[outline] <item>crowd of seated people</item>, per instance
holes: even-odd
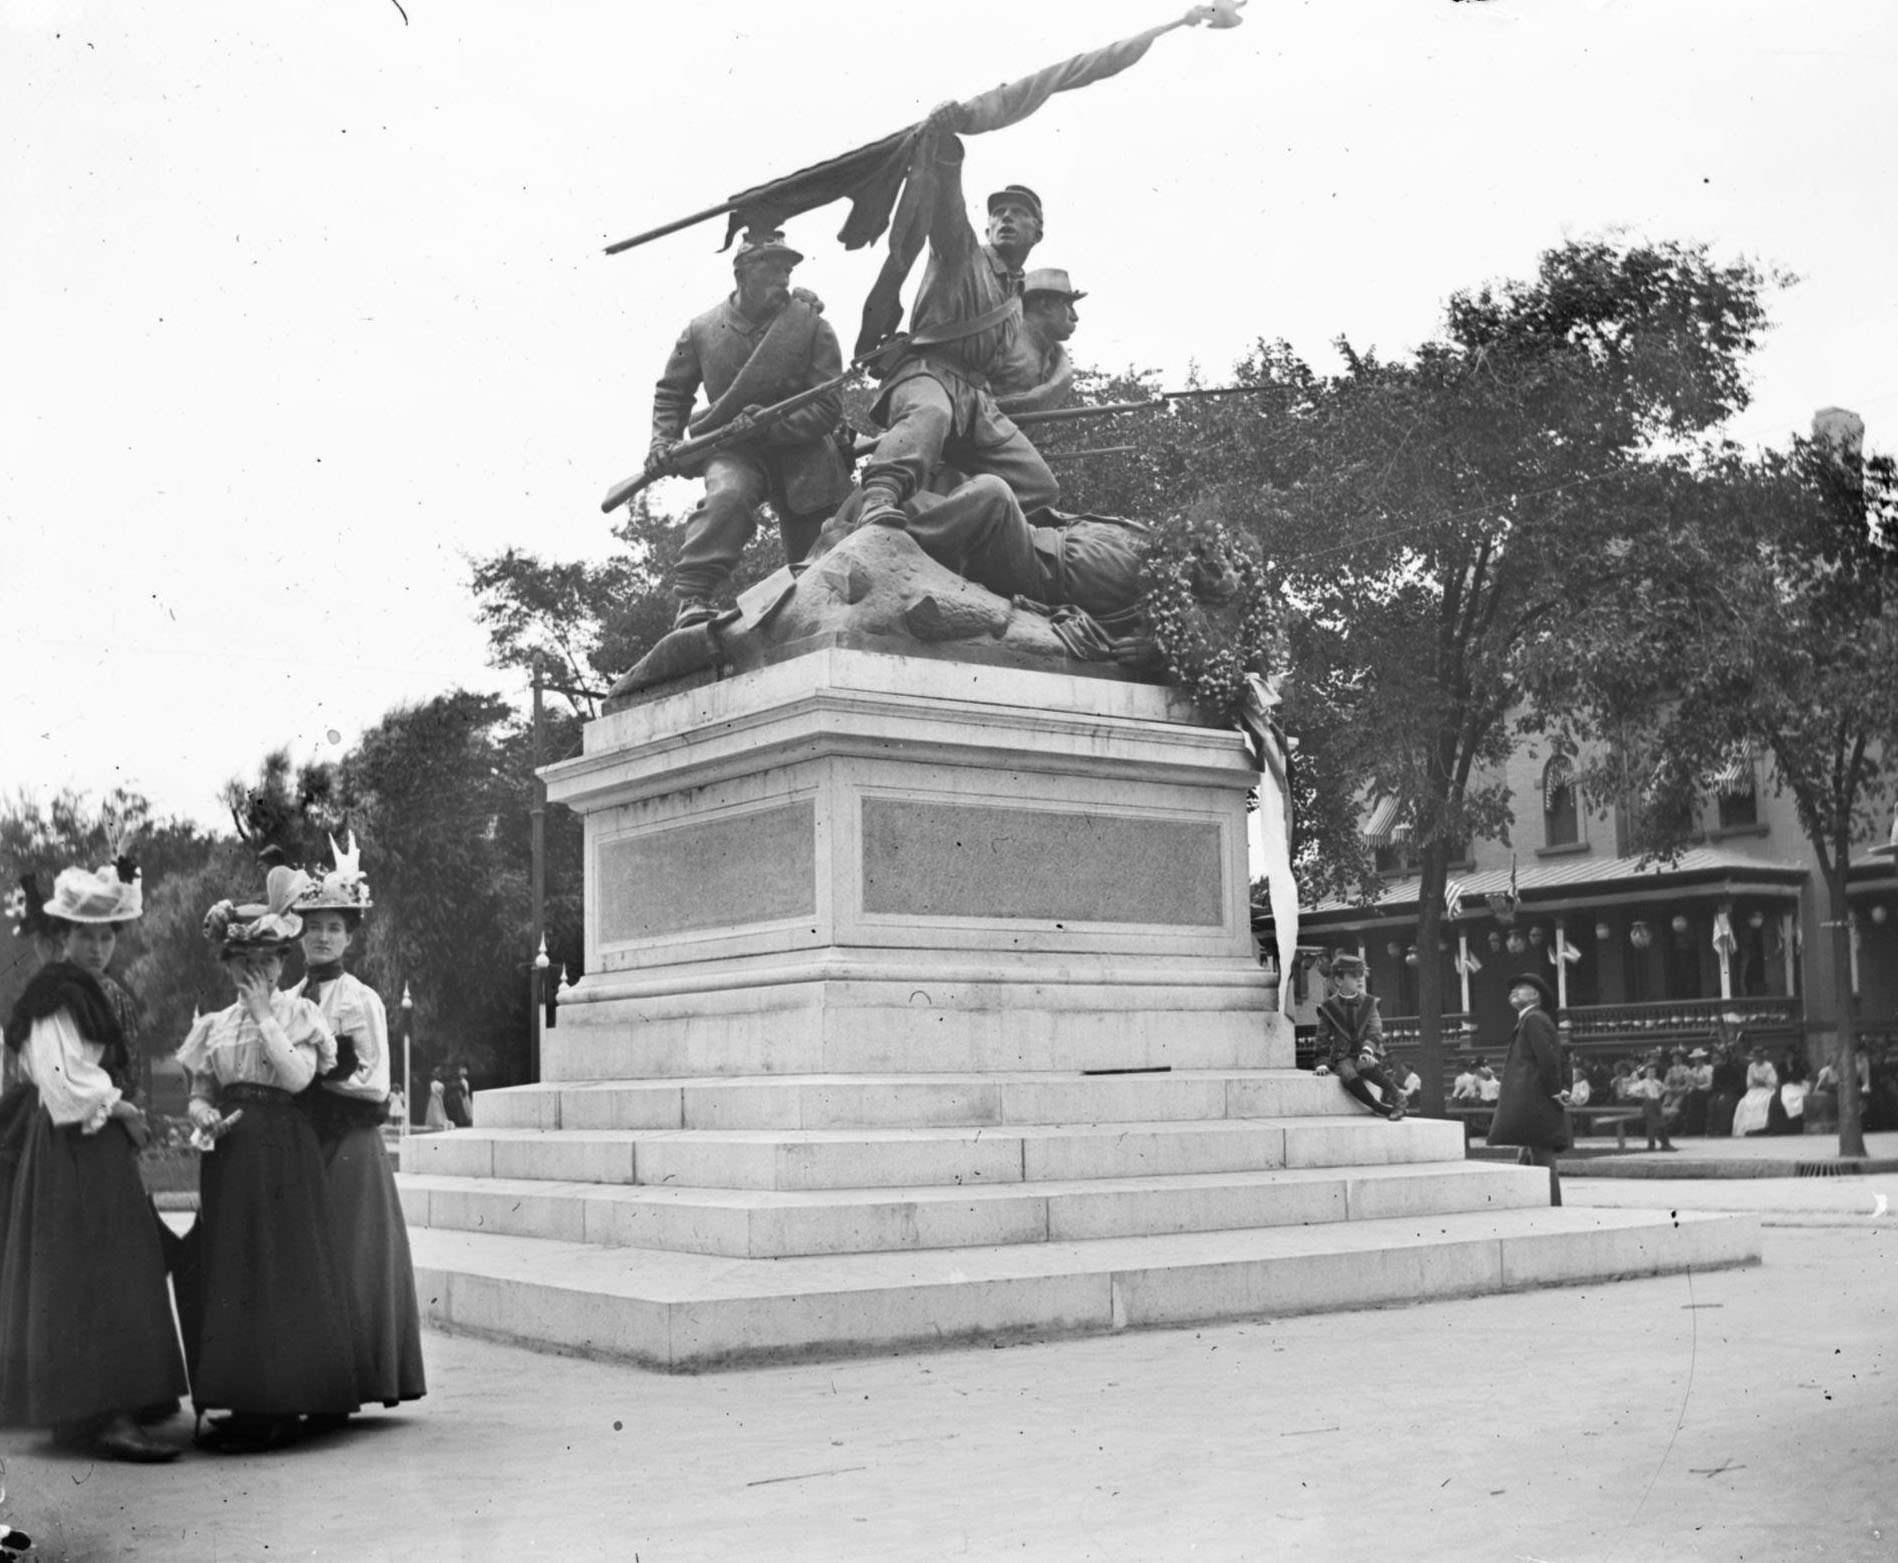
[[[1599,1054],[1570,1053],[1569,1107],[1599,1111],[1619,1106],[1639,1109],[1654,1149],[1671,1149],[1674,1137],[1708,1138],[1803,1134],[1808,1096],[1815,1092],[1837,1092],[1838,1076],[1834,1058],[1811,1073],[1801,1051],[1745,1044],[1741,1038],[1714,1036],[1703,1046],[1656,1049],[1615,1059]],[[1883,1044],[1881,1037],[1858,1053],[1862,1128],[1868,1133],[1898,1130],[1898,1044]],[[1451,1108],[1476,1109],[1496,1102],[1501,1080],[1485,1055],[1463,1060],[1448,1096]],[[1422,1082],[1408,1062],[1394,1066],[1408,1106],[1415,1108]]]
[[[1651,1101],[1650,1135],[1664,1144],[1674,1136],[1718,1138],[1803,1133],[1807,1097],[1812,1091],[1836,1089],[1836,1072],[1829,1062],[1812,1079],[1803,1055],[1796,1049],[1780,1050],[1776,1056],[1765,1047],[1714,1037],[1711,1047],[1655,1049],[1609,1062],[1605,1057],[1574,1062],[1578,1076],[1587,1082],[1590,1101],[1643,1107]],[[1867,1130],[1875,1129],[1888,1113],[1892,1127],[1898,1127],[1898,1058],[1887,1048],[1879,1058],[1861,1054],[1860,1071]],[[1887,1100],[1877,1098],[1882,1082]]]

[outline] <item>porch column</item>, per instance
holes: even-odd
[[[1467,1017],[1471,1012],[1471,981],[1468,966],[1469,950],[1468,931],[1459,929],[1459,948],[1458,969],[1460,981],[1461,1001],[1461,1012]]]
[[[1789,998],[1798,993],[1796,947],[1797,910],[1781,913],[1782,951],[1783,956],[1785,991]]]
[[[1852,998],[1858,998],[1861,989],[1860,970],[1860,924],[1855,911],[1849,911],[1848,916],[1850,986]]]
[[[1716,946],[1719,967],[1720,989],[1720,996],[1723,1002],[1732,999],[1731,955],[1726,944],[1722,943]],[[1731,922],[1729,916],[1728,925],[1730,930]]]
[[[1567,946],[1564,920],[1557,919],[1555,925],[1555,943],[1558,1008],[1564,1010],[1568,1008],[1567,983],[1568,963],[1566,959]]]

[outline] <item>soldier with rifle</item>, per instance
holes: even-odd
[[[644,476],[704,474],[705,492],[689,516],[670,587],[677,602],[675,629],[715,618],[714,600],[725,590],[743,549],[756,531],[758,504],[771,499],[788,563],[803,560],[824,521],[850,491],[850,479],[831,435],[841,419],[842,358],[839,342],[813,294],[789,287],[790,271],[804,258],[777,233],[748,232],[734,259],[736,291],[721,304],[692,320],[678,338],[654,392],[651,447]],[[707,455],[681,462],[674,454],[685,435],[717,437]],[[808,392],[817,394],[769,422],[754,417],[765,406]],[[703,383],[710,406],[691,420],[692,401]]]

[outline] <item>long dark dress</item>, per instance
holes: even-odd
[[[256,1078],[269,1072],[267,1053],[241,1004],[199,1021],[179,1053],[194,1078],[216,1075],[218,1110],[243,1114],[202,1159],[199,1280],[203,1315],[192,1351],[193,1398],[200,1411],[219,1408],[256,1416],[353,1412],[359,1404],[348,1323],[348,1307],[333,1241],[321,1149],[306,1115],[289,1091]],[[280,993],[272,1004],[292,1044],[312,1048],[320,1064],[334,1061],[334,1048],[313,1005]]]
[[[100,1095],[96,1115],[56,1124],[52,1102],[69,1111],[72,1091],[48,1094],[28,1086],[9,1095],[8,1114],[18,1151],[4,1240],[0,1244],[0,1424],[51,1427],[78,1425],[180,1397],[187,1389],[156,1224],[139,1175],[135,1145],[117,1120],[96,1121],[108,1099]],[[124,1090],[126,1055],[109,1008],[92,977],[66,962],[55,962],[35,975],[7,1027],[8,1043],[53,1063],[83,1092],[95,1076],[110,1092]]]
[[[381,1135],[390,1073],[386,1015],[378,994],[347,972],[322,984],[304,983],[303,996],[315,998],[335,1037],[351,1041],[357,1067],[347,1078],[323,1082],[308,1098],[319,1133],[334,1240],[346,1290],[359,1393],[363,1401],[390,1405],[426,1394],[419,1314],[405,1218]]]
[[[1502,1070],[1500,1088],[1488,1136],[1490,1146],[1513,1146],[1552,1151],[1567,1150],[1573,1142],[1566,1111],[1555,1097],[1566,1087],[1559,1038],[1554,1021],[1539,1008],[1522,1011]]]

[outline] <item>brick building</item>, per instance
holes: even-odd
[[[1741,755],[1709,783],[1695,841],[1674,863],[1643,865],[1628,852],[1615,809],[1592,810],[1560,760],[1547,760],[1530,741],[1519,748],[1506,769],[1515,818],[1510,843],[1479,842],[1449,876],[1461,897],[1460,915],[1445,919],[1443,947],[1428,954],[1443,966],[1446,1059],[1456,1063],[1473,1052],[1501,1053],[1512,1030],[1506,979],[1524,968],[1540,972],[1561,994],[1571,1049],[1615,1056],[1708,1039],[1723,1016],[1777,1056],[1801,1050],[1814,1063],[1828,1050],[1844,997],[1834,983],[1824,886],[1789,797],[1774,793],[1768,756]],[[1304,1019],[1324,990],[1307,963],[1340,949],[1362,953],[1398,1052],[1416,1035],[1418,875],[1392,803],[1371,809],[1364,823],[1384,873],[1384,889],[1369,908],[1331,901],[1304,911],[1289,1010]],[[1854,983],[1862,1036],[1876,1051],[1898,1042],[1898,876],[1890,851],[1874,855],[1877,838],[1859,846],[1850,879],[1854,921]]]

